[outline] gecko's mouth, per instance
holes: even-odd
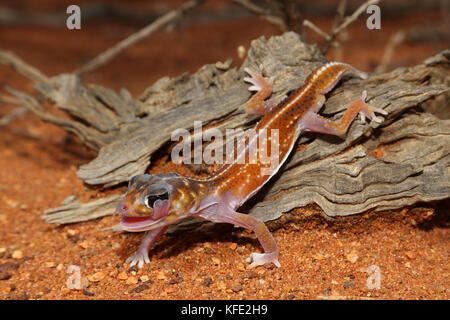
[[[139,217],[123,216],[120,222],[120,225],[124,231],[136,232],[149,230],[161,220],[153,220],[152,217]]]
[[[122,216],[119,226],[125,231],[135,232],[146,231],[154,229],[166,224],[166,218],[169,213],[170,203],[168,200],[163,200],[157,199],[153,204],[153,211],[151,216],[140,216],[130,215],[130,206],[127,202],[123,200],[119,201],[116,207],[116,213]]]

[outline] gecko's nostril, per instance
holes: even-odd
[[[116,208],[116,212],[114,213],[123,215],[125,214],[125,215],[127,214],[129,209],[128,206],[121,201],[117,204]]]

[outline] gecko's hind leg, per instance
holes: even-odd
[[[383,118],[376,117],[374,113],[380,113],[384,115],[388,115],[386,111],[382,109],[373,107],[366,104],[365,100],[367,97],[367,93],[364,89],[361,98],[354,101],[350,104],[339,122],[335,122],[323,117],[316,113],[317,110],[307,112],[303,118],[299,121],[298,126],[301,131],[305,131],[316,132],[339,136],[346,134],[348,128],[356,116],[360,114],[362,122],[365,122],[366,117],[372,121],[379,123],[383,122]]]

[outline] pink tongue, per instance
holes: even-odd
[[[126,228],[135,229],[144,228],[152,224],[155,221],[151,218],[149,217],[122,217],[122,219],[120,223],[120,225]]]
[[[123,221],[127,223],[135,223],[139,222],[153,220],[149,217],[122,217]]]

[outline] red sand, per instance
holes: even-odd
[[[129,267],[123,262],[137,247],[143,235],[98,230],[118,223],[118,217],[107,217],[93,221],[64,226],[48,225],[39,218],[44,210],[57,206],[68,196],[75,193],[83,202],[104,194],[100,191],[88,191],[76,175],[76,168],[94,157],[77,138],[29,113],[0,129],[0,293],[0,299],[312,299],[320,298],[377,299],[449,299],[448,228],[447,202],[417,206],[381,213],[370,213],[328,221],[320,217],[320,209],[313,205],[295,210],[282,219],[285,223],[269,222],[281,252],[279,269],[262,267],[250,269],[245,259],[250,253],[261,249],[253,234],[233,227],[219,227],[207,235],[195,230],[172,236],[164,236],[150,255],[151,263],[140,270]],[[193,72],[203,65],[233,57],[236,67],[241,63],[236,49],[239,44],[248,47],[251,40],[262,35],[267,37],[279,33],[276,28],[259,18],[247,18],[226,21],[188,24],[172,32],[160,31],[122,53],[108,65],[88,75],[83,81],[118,89],[124,86],[136,95],[159,77],[178,75],[186,71]],[[69,31],[64,28],[21,26],[0,28],[0,48],[12,51],[48,75],[74,70],[103,50],[137,30],[140,26],[120,25],[109,22],[99,22],[85,27],[80,31]],[[397,31],[440,19],[439,12],[404,16],[383,22],[381,31],[367,32],[361,20],[350,26],[343,52],[343,61],[370,72],[378,64],[390,35]],[[445,48],[443,43],[424,42],[416,44],[403,43],[395,51],[393,66],[413,65]],[[0,88],[7,86],[33,93],[32,83],[7,67],[0,65]],[[77,265],[86,284],[85,290],[70,290],[67,286],[69,265]],[[374,289],[367,286],[369,266],[378,266],[381,276],[380,289]],[[28,0],[23,3],[45,9],[61,8],[61,1],[49,0],[42,2]],[[151,172],[169,171],[173,166],[163,157],[150,168]],[[326,31],[331,26],[331,20],[307,17]],[[0,116],[9,113],[15,106],[5,105],[0,107]],[[310,34],[309,41],[320,39]],[[215,7],[225,6],[221,1]],[[332,51],[328,58],[335,58]]]

